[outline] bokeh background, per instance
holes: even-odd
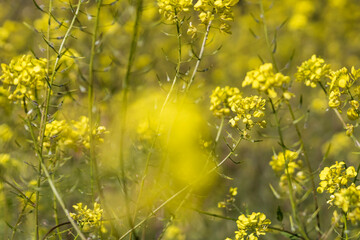
[[[164,124],[150,160],[150,167],[141,205],[136,220],[140,220],[159,204],[187,184],[193,181],[208,163],[206,142],[213,143],[220,120],[211,114],[209,97],[216,86],[239,87],[246,95],[257,93],[240,87],[247,72],[256,68],[264,62],[272,62],[265,39],[258,1],[240,0],[234,9],[234,18],[230,35],[212,29],[205,52],[205,56],[185,104],[180,104],[185,82],[181,78],[162,119],[158,119],[159,109],[166,96],[175,72],[177,45],[174,25],[163,23],[155,1],[145,0],[136,55],[130,82],[128,117],[126,128],[125,167],[131,202],[135,203],[149,150],[159,121]],[[320,167],[344,160],[350,165],[357,166],[358,158],[355,148],[332,111],[328,111],[327,100],[321,89],[310,89],[293,80],[298,66],[314,54],[324,58],[335,69],[360,65],[360,2],[356,0],[265,0],[264,5],[269,38],[276,45],[275,58],[281,72],[291,77],[293,82],[291,90],[296,95],[291,101],[297,117],[304,117],[299,121],[314,172],[316,183]],[[236,226],[235,222],[204,215],[199,212],[204,211],[235,218],[239,217],[239,212],[264,212],[274,225],[290,228],[287,214],[282,222],[276,220],[278,205],[285,212],[291,212],[287,199],[276,199],[269,185],[279,190],[278,178],[269,165],[273,152],[280,152],[274,118],[268,110],[268,127],[251,133],[258,142],[242,142],[233,157],[222,166],[218,174],[212,174],[187,196],[181,196],[149,220],[141,231],[145,239],[156,239],[171,217],[173,222],[164,237],[168,239],[222,239],[233,236]],[[107,5],[102,8],[100,18],[100,37],[95,60],[96,76],[96,109],[98,121],[111,132],[105,136],[105,142],[97,147],[101,182],[111,208],[118,215],[121,222],[120,233],[130,228],[124,217],[124,199],[119,178],[119,129],[122,83],[126,70],[135,16],[134,1],[104,1]],[[90,53],[91,37],[88,30],[92,29],[96,5],[90,0],[82,9],[77,26],[66,45],[68,53],[63,70],[57,76],[56,83],[63,84],[59,96],[54,99],[56,118],[70,120],[87,114],[86,70]],[[42,36],[47,28],[48,17],[37,8],[31,0],[2,0],[0,4],[0,63],[8,63],[16,56],[27,54],[44,57],[46,45]],[[0,161],[6,178],[25,192],[31,192],[34,188],[36,158],[21,116],[23,112],[20,107],[10,103],[0,94],[0,119],[1,129],[0,152],[10,154],[12,160]],[[69,209],[77,202],[90,203],[88,156],[84,150],[78,149],[65,153],[60,166],[56,171],[56,183]],[[0,236],[10,236],[12,225],[17,221],[23,202],[6,184],[1,183],[0,200]],[[52,215],[53,198],[51,190],[43,179],[44,183],[41,192],[41,224],[43,234],[55,224]],[[192,49],[199,50],[199,41],[184,34],[182,51],[184,60],[181,71],[185,80],[194,65]],[[217,162],[230,151],[226,145],[237,132],[226,125],[216,149]],[[282,119],[286,142],[294,149],[298,148],[296,134],[289,115],[284,111]],[[30,206],[17,234],[17,239],[32,239],[34,227],[32,223],[33,214]],[[54,15],[59,22],[67,23],[72,16],[68,1],[54,0]],[[230,187],[237,187],[236,205],[238,209],[225,210],[217,208],[217,203],[225,199]],[[319,197],[321,223],[328,226],[331,213],[327,209],[325,198]],[[66,29],[54,21],[51,36],[57,47]],[[313,212],[311,196],[299,206],[304,214]],[[281,239],[280,235],[268,234],[263,239]],[[37,0],[39,7],[47,7],[47,1]],[[329,146],[330,150],[326,162],[321,162]],[[182,209],[176,210],[181,203]],[[60,212],[61,219],[66,220]]]

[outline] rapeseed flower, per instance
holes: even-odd
[[[312,55],[312,57],[308,60],[303,62],[299,68],[298,66],[298,72],[297,70],[296,77],[297,81],[299,81],[304,82],[306,86],[311,86],[309,87],[315,88],[318,82],[320,82],[323,77],[327,76],[330,72],[330,65],[325,63],[324,59],[317,57],[315,56],[317,55]]]
[[[345,163],[343,162],[339,162],[335,161],[337,162],[333,165],[329,167],[325,167],[320,173],[320,177],[321,183],[320,181],[319,186],[317,189],[318,192],[321,193],[325,191],[331,194],[340,190],[341,187],[346,186],[350,178],[354,178],[357,174],[354,167],[352,166],[345,168]]]
[[[252,214],[248,215],[243,215],[245,214],[240,215],[237,221],[236,221],[238,229],[238,231],[235,231],[235,239],[238,240],[257,240],[259,236],[264,235],[266,234],[268,226],[271,224],[271,220],[267,219],[265,214],[259,212],[257,213],[253,212]],[[229,239],[231,238],[226,238]]]
[[[73,205],[74,210],[75,208],[76,213],[70,213],[70,215],[79,225],[84,231],[89,231],[91,228],[96,227],[101,227],[102,225],[102,219],[103,209],[100,208],[100,204],[99,204],[95,202],[94,205],[93,209],[88,208],[87,205],[83,206],[83,203],[78,203],[75,205]]]
[[[88,148],[90,147],[90,134],[89,119],[85,116],[81,116],[79,121],[70,120],[70,123],[64,120],[55,120],[50,123],[46,125],[44,143],[44,147],[49,148],[57,146],[57,145],[61,148],[67,147],[74,148],[81,146]],[[95,140],[99,142],[103,142],[102,135],[108,133],[108,132],[104,126],[99,126],[93,129],[93,133]]]
[[[32,100],[36,100],[38,95],[40,91],[46,87],[46,78],[48,73],[46,67],[47,63],[47,59],[37,59],[30,55],[23,55],[23,56],[15,58],[10,61],[9,65],[5,64],[1,64],[2,71],[2,75],[0,76],[0,80],[2,80],[3,86],[9,92],[8,99],[17,102],[27,98]]]
[[[243,87],[250,85],[253,89],[257,89],[258,91],[263,92],[269,96],[270,98],[274,98],[277,97],[277,92],[276,94],[275,88],[283,88],[285,84],[289,82],[290,78],[280,73],[275,73],[273,67],[274,66],[270,63],[266,63],[262,65],[257,69],[249,72],[248,72],[242,84],[242,88]]]

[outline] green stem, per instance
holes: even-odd
[[[344,224],[343,229],[343,233],[345,233],[345,239],[348,240],[349,239],[348,235],[347,224],[346,213],[344,213],[343,216],[343,222]]]
[[[130,87],[130,81],[131,73],[136,54],[139,35],[139,32],[142,14],[143,6],[143,0],[137,0],[136,16],[133,31],[127,67],[125,77],[122,83],[122,95],[121,116],[121,120],[120,124],[121,128],[120,137],[120,154],[119,159],[121,171],[121,181],[124,193],[125,201],[125,206],[127,218],[129,224],[132,229],[134,225],[133,220],[130,215],[130,208],[129,201],[128,190],[125,172],[124,155],[125,146],[124,145],[124,141],[126,129],[126,125],[128,104],[128,95]],[[134,230],[133,232],[135,238],[138,239],[138,238]]]
[[[34,194],[33,192],[30,196],[30,198],[26,198],[26,202],[24,203],[24,207],[23,207],[21,212],[14,227],[13,226],[11,240],[13,240],[17,231],[17,228],[20,223],[21,223],[21,219],[25,216],[25,211],[29,203],[33,204],[30,199],[33,195]]]
[[[268,30],[266,22],[265,13],[263,4],[263,0],[260,0],[259,4],[260,6],[260,18],[262,19],[264,35],[266,43],[268,47],[272,61],[273,62],[275,71],[278,72],[278,69],[274,54],[271,48],[271,44],[269,40],[268,34]]]
[[[269,96],[269,99],[275,118],[281,145],[285,160],[285,173],[287,178],[288,184],[289,194],[289,198],[292,210],[292,213],[293,217],[297,223],[299,231],[304,238],[304,239],[309,240],[309,239],[306,233],[303,229],[302,225],[299,219],[298,215],[295,201],[294,196],[292,184],[292,180],[290,174],[288,170],[288,163],[289,163],[285,153],[286,151],[286,147],[285,147],[282,133],[281,128],[279,117],[272,100]]]
[[[199,54],[197,57],[197,60],[194,68],[189,81],[186,88],[186,93],[188,93],[191,86],[195,78],[195,76],[198,71],[199,66],[203,57],[204,52],[207,40],[208,40],[209,32],[210,34],[210,29],[212,24],[212,20],[210,20],[207,25],[206,27],[206,31],[202,42]]]
[[[313,196],[315,208],[315,211],[317,211],[316,218],[320,236],[318,237],[321,237],[320,224],[320,217],[318,209],[317,192],[314,179],[312,168],[309,159],[309,157],[305,148],[303,138],[301,132],[297,123],[294,123],[295,128],[299,139],[300,141],[301,147],[304,154],[305,160],[310,176],[310,178],[312,186]],[[296,120],[294,112],[293,112],[291,104],[287,101],[286,102],[287,105],[292,118],[293,122]]]
[[[102,0],[97,0],[97,10],[95,18],[95,23],[93,32],[92,36],[91,51],[89,65],[89,75],[88,98],[88,103],[89,107],[88,111],[89,119],[90,151],[90,165],[91,185],[92,201],[94,202],[95,197],[94,190],[94,182],[96,182],[99,193],[101,193],[101,187],[98,176],[98,167],[96,157],[94,134],[93,135],[95,122],[94,119],[94,103],[95,99],[94,94],[94,60],[96,47],[96,43],[98,32],[99,26],[100,12]]]
[[[35,211],[36,237],[37,240],[39,240],[39,209],[38,209],[40,198],[41,177],[42,173],[41,168],[41,164],[39,160],[38,165],[38,174],[37,183],[36,198],[35,203],[36,201]],[[47,34],[47,40],[48,42],[46,46],[47,64],[47,71],[49,74],[50,66],[50,47],[49,45],[50,41],[51,21],[52,15],[51,17],[52,11],[52,6],[53,0],[50,0],[49,3],[48,15],[49,15],[48,21]],[[50,92],[47,87],[46,91]],[[39,147],[42,149],[42,146]]]

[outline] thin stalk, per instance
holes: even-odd
[[[348,240],[349,239],[348,235],[347,224],[346,214],[344,212],[343,217],[343,221],[344,223],[343,228],[343,232],[345,235],[345,239]]]
[[[39,240],[39,209],[38,209],[40,198],[41,177],[42,173],[41,168],[41,164],[39,160],[38,165],[38,176],[37,181],[36,200],[35,213],[36,235],[36,239]],[[52,6],[53,0],[50,0],[49,3],[48,15],[49,15],[48,21],[47,34],[46,38],[47,38],[48,43],[50,43],[50,38],[52,11]],[[50,68],[50,48],[49,44],[46,44],[46,48],[47,62],[47,72],[49,72]],[[47,87],[46,91],[50,92]],[[39,147],[42,149],[42,146]]]
[[[18,226],[21,222],[21,220],[25,214],[25,211],[29,203],[33,204],[30,199],[33,195],[34,194],[33,192],[30,196],[30,198],[26,198],[26,202],[24,203],[24,207],[23,207],[21,212],[19,216],[15,225],[12,230],[11,240],[13,240],[15,236],[17,229]]]
[[[128,230],[125,234],[120,237],[119,240],[123,239],[133,231],[137,228],[143,224],[150,218],[153,216],[161,209],[174,199],[193,185],[200,181],[208,175],[212,173],[218,169],[221,165],[225,163],[225,161],[229,159],[234,153],[240,143],[242,139],[241,137],[240,139],[236,141],[234,148],[224,157],[222,161],[218,163],[215,167],[208,171],[205,175],[201,176],[200,177],[177,192],[161,204],[155,209],[145,218],[133,227],[133,229]]]
[[[95,23],[92,38],[90,58],[89,67],[89,71],[88,102],[89,107],[88,111],[89,119],[90,149],[90,165],[91,185],[92,201],[94,202],[95,197],[94,190],[94,182],[96,182],[99,193],[101,192],[101,188],[98,176],[98,169],[96,157],[95,144],[93,132],[94,132],[94,103],[95,99],[94,94],[94,60],[96,47],[96,43],[98,32],[99,26],[100,12],[102,0],[97,0],[97,10],[95,18]]]
[[[132,229],[134,225],[133,220],[130,215],[130,211],[128,191],[127,183],[125,174],[124,153],[124,140],[125,136],[127,115],[128,105],[128,95],[130,87],[130,81],[131,73],[136,54],[139,35],[140,24],[142,15],[143,5],[143,0],[137,0],[136,16],[135,21],[133,28],[133,33],[131,43],[130,50],[126,72],[125,77],[122,83],[122,95],[121,116],[121,120],[120,124],[121,128],[120,137],[120,154],[119,159],[121,171],[121,181],[124,193],[125,199],[125,206],[127,218],[129,224]],[[136,236],[135,230],[133,233],[136,239],[138,239],[137,234]]]
[[[58,213],[57,200],[55,194],[53,194],[53,206],[54,212],[55,224],[58,225],[59,223]],[[59,228],[58,230],[57,228],[58,238],[59,239],[61,240],[62,238],[60,232]],[[54,182],[54,175],[52,175],[52,179]]]
[[[0,176],[1,181],[2,181],[8,185],[12,188],[17,192],[25,199],[31,204],[31,206],[35,208],[36,204],[32,201],[31,200],[31,199],[24,194],[20,189],[10,182],[6,180],[3,176]]]
[[[63,49],[66,41],[69,36],[79,12],[81,4],[81,0],[79,0],[77,7],[70,25],[69,26],[60,45],[58,53],[56,60],[54,64],[53,70],[50,78],[49,85],[46,89],[45,105],[44,105],[41,116],[40,129],[39,138],[40,138],[39,142],[34,141],[34,144],[40,144],[34,148],[38,149],[37,153],[39,158],[39,164],[37,185],[36,200],[35,217],[36,231],[35,236],[37,240],[39,239],[39,221],[38,206],[40,194],[39,196],[39,190],[41,186],[41,178],[43,167],[44,169],[43,162],[43,147],[44,135],[47,122],[50,103],[51,93],[51,88],[53,84],[55,78],[56,70],[58,66],[60,58],[61,58]],[[48,31],[47,35],[49,41],[50,39],[50,29],[52,5],[52,0],[50,0],[49,5],[49,14]],[[50,56],[50,52],[49,45],[47,45],[48,51],[47,49],[48,64],[47,62],[48,73],[50,68],[49,66]],[[47,176],[49,183],[53,181]],[[29,120],[29,126],[32,130],[32,126]],[[56,190],[55,186],[53,186],[55,189]]]
[[[203,56],[206,44],[206,43],[208,39],[209,34],[212,23],[212,20],[210,20],[207,25],[205,34],[202,42],[200,51],[198,57],[197,55],[197,60],[194,68],[189,81],[186,88],[186,93],[188,92],[195,78],[195,76],[197,72],[201,61]]]
[[[317,192],[314,179],[312,168],[309,159],[309,157],[305,148],[303,138],[301,132],[297,123],[294,123],[294,124],[298,137],[298,138],[300,141],[301,147],[303,151],[305,159],[306,164],[310,175],[310,179],[312,186],[313,195],[315,211],[317,211],[319,207],[318,205],[317,196]],[[293,122],[296,120],[294,112],[293,112],[291,104],[287,101],[286,101],[290,114],[292,118]],[[319,210],[316,215],[317,225],[319,230],[321,230],[320,225],[320,219]],[[321,233],[319,231],[320,236],[319,237],[321,236]]]
[[[260,18],[262,19],[264,35],[266,43],[268,47],[272,61],[274,65],[274,69],[278,72],[278,69],[274,54],[271,48],[271,44],[269,40],[268,34],[268,30],[266,22],[265,13],[263,4],[263,0],[260,0],[259,4],[260,6]]]
[[[287,177],[289,193],[289,198],[292,210],[292,214],[297,223],[299,231],[304,238],[304,239],[309,240],[309,239],[306,233],[303,229],[302,225],[298,217],[298,215],[292,186],[292,180],[288,170],[288,161],[286,158],[286,153],[285,155],[286,148],[284,144],[284,142],[279,119],[278,114],[273,103],[272,99],[269,96],[269,99],[273,112],[274,113],[277,127],[280,140],[280,142],[285,159],[285,173]]]

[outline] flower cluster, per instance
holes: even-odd
[[[243,87],[250,85],[254,89],[256,89],[267,94],[270,98],[274,98],[278,96],[274,88],[277,87],[281,88],[287,83],[290,81],[290,78],[280,73],[274,73],[273,66],[271,63],[267,63],[262,65],[258,69],[248,72],[242,84]],[[288,94],[284,94],[284,97],[289,98],[291,97],[291,94],[286,93]]]
[[[235,202],[235,197],[237,194],[237,188],[230,187],[229,192],[229,194],[227,194],[227,199],[224,201],[218,202],[218,208],[227,208],[231,209],[231,205]]]
[[[335,161],[337,162],[333,165],[329,167],[325,167],[320,173],[320,177],[321,183],[320,181],[319,186],[317,189],[318,192],[321,193],[325,191],[331,194],[339,190],[342,186],[346,186],[350,178],[354,178],[357,174],[354,167],[352,166],[349,167],[345,169],[345,163],[343,162],[339,162]]]
[[[219,117],[223,116],[227,116],[230,114],[231,108],[230,104],[231,98],[232,100],[234,96],[241,96],[240,90],[237,88],[232,88],[228,86],[226,86],[222,88],[218,86],[213,91],[211,96],[210,97],[210,105],[211,103],[210,109],[213,113],[214,115]]]
[[[317,57],[315,56],[317,55],[312,55],[312,57],[308,60],[302,63],[297,72],[296,77],[297,80],[305,83],[306,86],[311,86],[309,87],[315,88],[317,84],[321,79],[329,74],[330,70],[330,65],[325,63],[324,59]]]
[[[265,108],[266,100],[258,96],[243,97],[239,90],[240,89],[227,87],[223,88],[217,87],[212,93],[210,102],[211,102],[210,110],[214,113],[215,116],[231,116],[229,122],[232,127],[239,127],[239,123],[242,123],[244,126],[243,133],[245,137],[249,137],[249,136],[246,130],[250,130],[255,125],[262,127],[262,128],[266,126],[266,121],[261,119],[265,114]]]
[[[302,170],[302,161],[297,159],[300,153],[288,150],[285,150],[285,154],[281,152],[272,156],[272,160],[269,163],[275,173],[280,175],[280,180],[279,184],[282,189],[286,190],[288,185],[288,181],[287,174],[289,174],[291,178],[296,181],[292,181],[292,188],[295,190],[300,190],[302,189],[300,185],[306,178],[305,174]]]
[[[264,117],[265,113],[264,112],[265,108],[266,100],[258,96],[244,97],[237,95],[230,99],[230,105],[232,112],[236,113],[236,116],[229,120],[232,127],[238,126],[240,119],[242,123],[245,124],[245,128],[249,130],[256,124],[262,127],[266,126],[266,120],[256,120],[252,118],[260,118]]]
[[[1,64],[2,72],[0,79],[3,83],[3,87],[8,89],[9,94],[8,99],[12,100],[16,102],[25,98],[28,98],[34,100],[36,99],[39,91],[45,88],[46,84],[46,77],[48,73],[46,67],[47,63],[47,59],[37,59],[30,55],[24,55],[17,58],[12,59],[9,65]]]
[[[353,221],[351,222],[355,222],[360,220],[360,186],[356,186],[353,182],[348,188],[343,188],[339,191],[334,194],[333,206],[334,205],[340,208],[346,213],[347,213],[347,219]]]
[[[88,208],[86,204],[83,208],[83,203],[79,203],[73,206],[74,210],[75,209],[76,213],[70,213],[70,215],[80,226],[84,231],[88,231],[93,227],[101,227],[102,225],[102,219],[103,209],[100,208],[100,204],[99,204],[95,202],[94,204],[94,208],[92,209]]]
[[[83,146],[86,148],[90,148],[89,120],[86,116],[81,116],[79,121],[72,120],[70,123],[64,120],[59,121],[55,120],[50,123],[46,125],[44,143],[44,147],[49,148],[54,147],[58,145],[60,148],[65,147],[74,147]],[[92,134],[94,135],[96,141],[103,142],[103,138],[101,136],[107,132],[105,126],[99,126],[94,129]]]
[[[251,215],[247,215],[245,216],[244,214],[240,215],[237,221],[236,221],[238,229],[238,231],[235,231],[235,239],[238,240],[243,240],[247,239],[252,240],[257,240],[259,236],[264,235],[265,235],[269,225],[271,224],[271,220],[267,219],[265,214],[259,212],[257,213],[253,212]],[[232,240],[229,238],[227,238],[227,240]]]
[[[231,7],[235,6],[239,1],[240,0],[198,0],[194,7],[195,10],[200,12],[199,17],[201,22],[205,24],[206,24],[215,19],[215,15],[219,16],[220,24],[220,28],[219,26],[220,31],[227,33],[231,33],[231,28],[229,24],[226,22],[234,20],[233,19],[233,13]]]
[[[285,171],[285,166],[287,162],[288,172],[290,173],[294,173],[295,169],[300,168],[301,166],[301,161],[295,161],[298,157],[298,152],[291,151],[289,150],[285,150],[285,155],[284,152],[280,152],[279,154],[272,156],[272,159],[269,164],[275,172],[279,172],[280,173]]]
[[[163,15],[167,20],[174,21],[174,22],[178,20],[178,15],[182,13],[183,12],[187,12],[189,11],[191,6],[192,6],[192,1],[190,0],[158,0],[159,13]]]
[[[358,101],[354,100],[352,95],[350,89],[358,78],[360,77],[360,69],[356,70],[353,66],[350,71],[346,68],[342,68],[337,71],[331,71],[329,75],[330,82],[326,83],[329,85],[329,106],[332,108],[336,108],[340,110],[340,106],[342,103],[341,96],[344,95],[349,94],[351,98],[350,102],[350,106],[347,111],[347,115],[350,120],[355,120],[359,118],[359,105]],[[355,87],[354,91],[354,95],[358,97],[359,87]]]

